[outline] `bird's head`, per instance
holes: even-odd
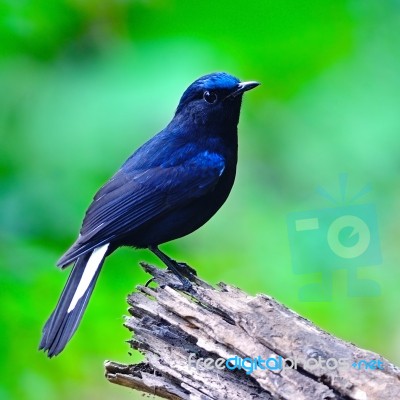
[[[204,124],[217,123],[237,125],[239,118],[240,109],[243,93],[258,86],[260,84],[254,81],[244,82],[240,82],[240,80],[233,76],[223,72],[219,72],[203,76],[192,83],[183,94],[178,105],[175,116],[187,117],[193,120],[197,123]]]

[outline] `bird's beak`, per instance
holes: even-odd
[[[229,94],[226,98],[234,98],[243,93],[246,91],[250,90],[260,85],[260,83],[256,81],[246,81],[248,82],[243,82],[239,83],[235,91]]]

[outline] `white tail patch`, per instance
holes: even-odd
[[[105,244],[105,245],[95,248],[92,253],[86,265],[83,273],[77,288],[75,292],[67,312],[70,313],[75,307],[77,303],[82,297],[88,288],[99,266],[102,261],[105,254],[109,246],[109,243]]]

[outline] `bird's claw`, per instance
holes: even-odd
[[[187,274],[187,272],[195,276],[197,276],[197,272],[194,268],[183,262],[176,262],[177,267],[180,269],[181,273],[186,274]]]
[[[182,291],[190,293],[194,292],[192,284],[187,280],[185,279],[186,280],[181,280],[181,283],[170,283],[162,285],[161,286],[162,290],[163,289],[167,286],[175,290]]]
[[[193,276],[197,276],[197,271],[193,268],[187,264],[183,262],[178,262],[174,260],[170,260],[172,261],[175,268],[176,269],[177,269],[180,274],[189,278],[189,279]],[[168,266],[167,268],[172,272],[176,272],[173,269]]]

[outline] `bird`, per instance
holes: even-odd
[[[234,183],[236,173],[238,146],[237,130],[243,94],[259,85],[257,81],[243,81],[225,72],[215,72],[198,78],[184,91],[172,119],[166,127],[136,150],[113,176],[98,190],[85,214],[78,238],[56,264],[63,269],[72,264],[72,269],[56,306],[44,326],[39,349],[45,351],[50,358],[59,354],[65,347],[77,329],[85,311],[106,257],[122,246],[150,249],[181,281],[183,290],[189,290],[191,285],[182,272],[188,265],[175,261],[159,249],[159,245],[187,235],[204,225],[220,208],[226,200]]]

